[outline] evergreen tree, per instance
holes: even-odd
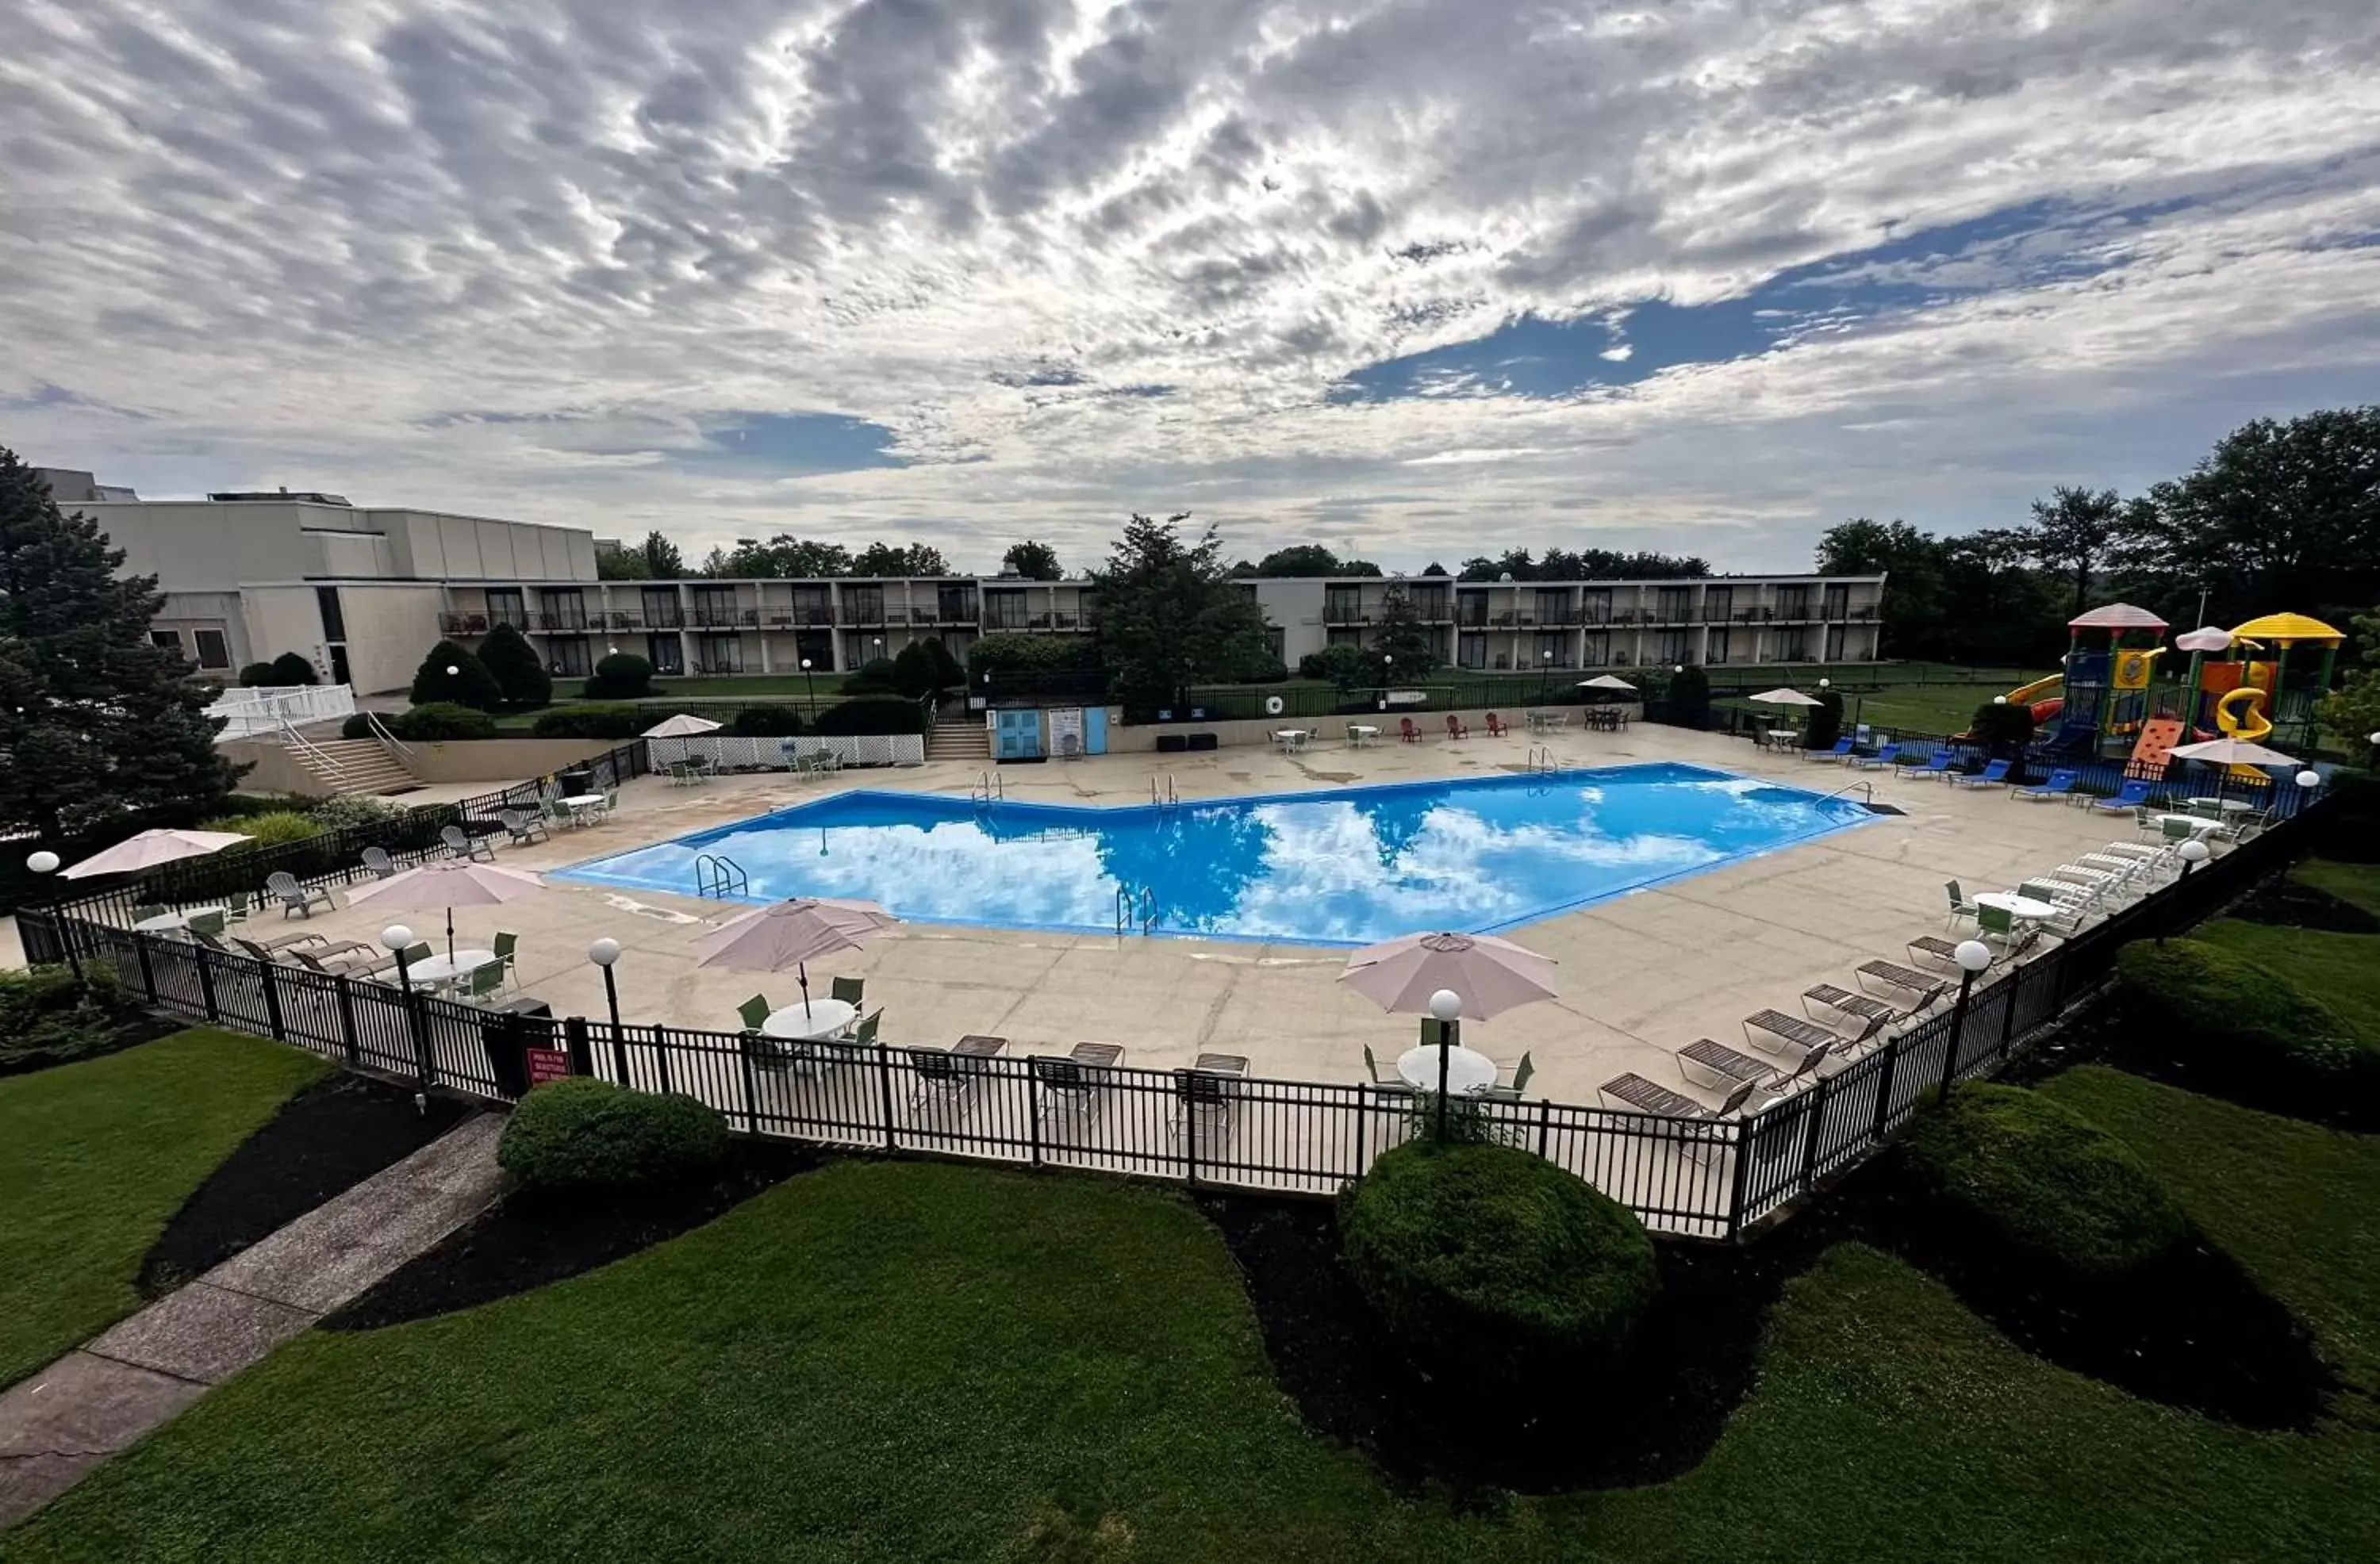
[[[504,703],[504,690],[478,656],[453,640],[441,640],[431,649],[418,670],[409,693],[412,705],[455,704],[492,712]]]
[[[1120,699],[1135,713],[1186,704],[1186,690],[1193,685],[1224,678],[1269,651],[1262,612],[1251,595],[1233,582],[1221,560],[1221,542],[1210,527],[1195,545],[1184,542],[1179,528],[1189,514],[1181,512],[1162,521],[1135,514],[1101,571],[1093,574],[1101,609],[1098,641]]]
[[[201,714],[213,697],[177,653],[150,642],[150,624],[164,604],[154,577],[117,577],[125,559],[90,517],[62,515],[45,485],[6,448],[0,448],[0,826],[31,830],[49,842],[133,818],[147,824],[191,824],[215,812],[237,776],[214,746],[218,723]]]
[[[317,675],[312,662],[302,654],[293,650],[283,653],[272,661],[272,685],[281,687],[309,686],[317,684]]]
[[[1401,586],[1390,586],[1386,592],[1370,644],[1366,649],[1377,669],[1376,678],[1383,683],[1419,678],[1439,666],[1436,645],[1429,630],[1421,624],[1416,608]]]
[[[552,699],[552,679],[539,656],[519,630],[508,622],[498,622],[485,637],[479,651],[480,661],[499,687],[506,704],[524,709],[545,707]]]

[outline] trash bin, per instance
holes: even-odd
[[[592,770],[585,768],[577,768],[558,771],[556,779],[561,794],[565,797],[586,795],[595,792]]]
[[[486,1008],[482,1029],[482,1043],[494,1084],[503,1094],[516,1098],[526,1094],[530,1086],[526,1049],[554,1046],[551,1004],[532,996],[518,996]]]

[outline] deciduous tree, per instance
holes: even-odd
[[[1182,705],[1191,685],[1228,677],[1269,654],[1263,615],[1251,595],[1232,582],[1221,560],[1221,542],[1211,527],[1190,544],[1180,535],[1187,512],[1160,520],[1135,513],[1102,568],[1092,575],[1101,602],[1099,641],[1116,694],[1129,708],[1143,710]]]
[[[1002,571],[1028,580],[1051,581],[1062,579],[1062,572],[1056,551],[1050,545],[1028,539],[1010,546],[1003,554],[1002,564]]]

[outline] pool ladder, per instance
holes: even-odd
[[[1532,746],[1527,750],[1524,759],[1525,771],[1531,775],[1551,775],[1560,769],[1555,760],[1549,746]]]
[[[1114,930],[1119,938],[1136,927],[1144,937],[1149,933],[1158,918],[1153,888],[1142,887],[1137,892],[1128,885],[1119,884],[1115,893]]]
[[[1821,797],[1820,802],[1828,801],[1857,791],[1862,794],[1864,802],[1873,809],[1874,804],[1874,784],[1872,781],[1863,780],[1847,783]]]
[[[1180,801],[1175,790],[1173,775],[1169,771],[1163,776],[1161,792],[1159,778],[1152,775],[1151,782],[1152,806],[1160,813],[1179,811]]]
[[[749,894],[748,874],[733,858],[723,855],[701,854],[695,860],[695,875],[698,896],[725,899],[730,895]]]
[[[995,771],[987,770],[979,774],[978,782],[971,786],[971,802],[987,807],[994,802],[1004,801],[1004,780]]]

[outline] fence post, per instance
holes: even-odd
[[[616,1084],[625,1089],[630,1084],[629,1059],[623,1028],[614,1023],[611,1034],[614,1059]]]
[[[2025,968],[2019,968],[2010,974],[2002,1027],[1997,1051],[1999,1060],[2004,1061],[2012,1045],[2017,1011],[2017,1002]]]
[[[584,1016],[573,1015],[565,1018],[563,1024],[566,1052],[570,1061],[569,1068],[572,1075],[593,1076],[593,1070],[588,1022]]]
[[[652,1029],[659,1091],[665,1095],[673,1091],[668,1057],[667,1028],[657,1024]]]
[[[132,936],[148,1000],[152,1007],[159,1002],[159,994],[146,937],[136,931]]]
[[[1181,1108],[1185,1161],[1185,1181],[1194,1188],[1197,1182],[1196,1143],[1197,1104],[1191,1088],[1190,1072],[1177,1071],[1175,1074],[1175,1090]]]
[[[1552,1102],[1550,1098],[1540,1098],[1537,1154],[1540,1158],[1547,1158],[1548,1154]]]
[[[341,1037],[346,1063],[350,1069],[361,1069],[360,1040],[356,1022],[351,988],[347,976],[339,974],[334,978],[341,1024]]]
[[[1726,1236],[1731,1239],[1739,1235],[1742,1227],[1753,1146],[1756,1138],[1755,1126],[1758,1115],[1740,1117],[1733,1121],[1736,1136],[1735,1158],[1730,1179]]]
[[[273,963],[257,962],[272,1037],[277,1041],[286,1041],[286,1031]]]
[[[1042,1162],[1040,1110],[1038,1081],[1038,1072],[1034,1068],[1032,1059],[1026,1060],[1029,1130],[1030,1165],[1038,1168]]]
[[[757,1095],[757,1072],[753,1058],[753,1040],[747,1037],[739,1040],[737,1049],[745,1093],[747,1133],[759,1134]]]
[[[1831,1077],[1819,1077],[1804,1099],[1807,1105],[1808,1125],[1803,1143],[1803,1161],[1800,1182],[1802,1190],[1805,1193],[1815,1184],[1816,1160],[1825,1107],[1832,1084]]]
[[[894,1101],[892,1051],[889,1045],[880,1042],[876,1045],[880,1067],[880,1093],[886,1150],[891,1151],[896,1148]]]
[[[1871,1142],[1882,1142],[1888,1129],[1892,1088],[1902,1040],[1896,1037],[1886,1048],[1880,1071],[1876,1106],[1870,1135]]]
[[[220,1012],[212,971],[212,963],[211,953],[202,947],[193,945],[192,949],[196,958],[200,985],[207,1017],[210,1023],[220,1022]]]

